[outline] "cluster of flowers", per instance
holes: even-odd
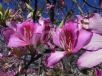
[[[44,65],[50,68],[53,68],[55,64],[59,62],[60,60],[66,56],[71,55],[69,54],[74,54],[78,52],[82,49],[84,49],[84,54],[82,54],[79,58],[76,63],[79,68],[91,68],[101,63],[102,61],[102,35],[102,18],[99,13],[94,13],[93,16],[89,17],[84,17],[80,15],[77,15],[77,19],[73,20],[66,21],[62,26],[58,26],[54,25],[51,24],[50,19],[48,19],[40,17],[38,23],[34,23],[32,19],[28,19],[22,22],[15,22],[17,23],[10,21],[12,22],[7,22],[8,27],[6,28],[5,29],[3,33],[5,41],[6,41],[8,47],[12,49],[11,54],[16,54],[14,55],[19,56],[24,54],[28,51],[24,50],[21,50],[17,52],[18,51],[12,48],[28,47],[27,46],[33,47],[36,51],[36,52],[41,51],[36,49],[40,44],[48,45],[50,50],[47,57],[45,58]],[[98,75],[98,76],[102,74],[101,68],[96,70]],[[34,50],[29,51],[32,53],[38,54],[34,52]]]

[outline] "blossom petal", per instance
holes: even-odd
[[[81,68],[91,68],[101,63],[102,63],[102,49],[99,49],[101,50],[90,52],[91,51],[86,51],[85,53],[80,56],[77,62],[78,67]]]
[[[75,20],[78,24],[78,28],[79,30],[82,29],[82,22],[81,22],[83,19],[84,18],[80,15],[76,15],[77,19]]]
[[[102,18],[100,14],[96,13],[95,12],[94,16],[89,19],[89,29],[90,29],[94,32],[100,34],[102,34]]]
[[[35,48],[41,41],[41,34],[39,33],[34,33],[32,38],[30,42],[30,43],[34,45]]]
[[[6,42],[8,43],[9,40],[11,35],[14,33],[14,30],[10,28],[4,28],[2,33]]]
[[[52,52],[48,58],[46,59],[45,64],[47,67],[53,68],[54,64],[55,64],[61,60],[66,54],[66,51],[54,51],[56,52]]]
[[[65,24],[62,28],[61,34],[62,33],[61,35],[63,36],[61,36],[62,42],[64,45],[64,46],[68,45],[68,47],[66,47],[66,51],[68,48],[69,50],[69,45],[71,49],[72,47],[73,49],[75,45],[78,37],[78,28],[77,24],[72,21],[71,21],[67,23],[65,23]],[[70,45],[70,41],[72,45],[71,46]]]
[[[78,27],[77,24],[71,21],[67,23],[66,22],[62,29],[64,30],[67,29],[70,33],[71,31],[71,35],[72,33],[74,37],[76,40],[77,38]]]
[[[17,37],[19,36],[13,35],[12,35],[9,40],[8,47],[16,47],[25,46],[29,44],[19,38]]]
[[[6,21],[6,24],[7,26],[15,31],[17,27],[17,22],[15,21]]]
[[[34,23],[29,21],[26,21],[22,23],[18,23],[17,26],[17,33],[19,33],[19,35],[23,36],[21,37],[25,36],[25,32],[33,34],[33,33],[35,29],[34,25],[35,27],[35,24]]]
[[[78,40],[75,47],[72,52],[75,53],[78,51],[87,44],[90,40],[92,36],[92,32],[87,31],[82,29],[82,30],[79,31]]]
[[[87,18],[82,17],[81,15],[77,15],[79,26],[82,25],[80,26],[86,29],[91,29],[93,33],[94,32],[102,35],[102,18],[100,14],[98,13],[94,13],[91,17]],[[82,21],[81,23],[82,19],[85,23],[82,23]],[[87,23],[89,24],[84,24]]]
[[[45,26],[42,26],[37,23],[35,25],[35,33],[43,33],[44,27]]]
[[[56,31],[52,31],[52,36],[54,44],[60,47],[61,47],[60,40],[59,36],[61,31],[61,28],[57,28]]]
[[[41,26],[49,26],[50,22],[51,22],[49,18],[45,18],[41,17],[39,19],[39,24],[41,24]]]
[[[94,33],[91,40],[84,48],[88,50],[97,50],[102,49],[102,36],[98,34],[96,34]]]

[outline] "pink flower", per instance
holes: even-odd
[[[8,23],[8,25],[14,32],[11,36],[10,34],[10,38],[7,39],[9,39],[8,46],[9,47],[18,47],[22,46],[31,45],[33,44],[35,46],[41,42],[46,42],[47,41],[50,29],[50,21],[51,20],[47,19],[41,17],[39,20],[39,23],[33,23],[32,19],[29,19],[21,23],[20,22],[15,24],[16,26],[17,27],[13,27],[11,23]]]
[[[83,29],[79,30],[77,24],[76,24],[73,22],[69,22],[65,24],[62,28],[58,28],[53,31],[52,33],[52,37],[54,44],[58,46],[64,50],[65,51],[59,52],[61,51],[58,52],[56,51],[52,53],[51,54],[46,60],[47,60],[46,65],[47,66],[51,66],[51,67],[55,65],[53,64],[55,64],[63,58],[66,54],[75,53],[77,52],[89,42],[92,36],[92,33]]]
[[[58,28],[52,33],[53,35],[52,34],[53,41],[55,44],[55,45],[59,46],[65,50],[66,51],[70,53],[75,53],[79,50],[89,42],[92,36],[92,33],[83,29],[80,29],[79,31],[77,24],[76,24],[73,22],[69,22],[65,24],[62,28]]]
[[[39,29],[39,26],[41,25],[37,25],[30,21],[25,21],[25,22],[17,24],[17,27],[14,34],[13,33],[9,40],[8,47],[17,47],[29,45],[33,44],[37,44],[37,43],[39,40],[41,32],[39,32],[42,28]]]
[[[80,21],[84,18],[82,16],[78,16],[79,20],[79,24],[81,28],[87,29],[92,31],[93,33],[93,35],[90,41],[87,45],[83,47],[85,49],[89,51],[87,51],[79,57],[78,61],[77,62],[78,67],[83,68],[91,68],[101,63],[102,63],[102,58],[101,54],[102,50],[102,35],[101,37],[102,33],[102,19],[101,15],[97,14],[99,13],[94,13],[94,15],[88,18],[87,17],[88,22],[87,26],[89,27],[87,28],[85,28],[85,24],[84,26]]]
[[[51,22],[49,18],[46,18],[40,17],[39,22],[39,24],[42,26],[40,27],[44,29],[41,31],[43,31],[41,39],[43,43],[47,43],[49,39],[51,26]]]

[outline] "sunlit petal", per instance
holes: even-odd
[[[66,52],[64,51],[60,52],[62,51],[54,51],[56,52],[52,52],[49,57],[45,60],[45,65],[48,67],[53,68],[53,66],[61,60],[66,54]]]
[[[16,47],[25,46],[29,44],[30,43],[27,43],[19,38],[15,35],[12,35],[9,40],[8,47]]]
[[[78,67],[81,68],[91,68],[101,63],[102,63],[102,49],[99,50],[91,52],[89,51],[87,51],[79,57],[78,61],[77,62]]]
[[[82,29],[82,30],[79,31],[78,40],[74,49],[73,50],[74,53],[78,51],[88,43],[89,43],[89,42],[92,37],[92,32],[87,31]]]
[[[98,50],[102,48],[102,36],[98,34],[96,34],[94,33],[91,39],[91,40],[84,48],[88,50]]]

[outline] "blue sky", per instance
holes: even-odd
[[[13,8],[13,9],[17,8],[17,0],[12,0],[12,1],[8,3],[4,3],[3,0],[0,0],[0,3],[2,3],[4,9],[9,8]],[[76,6],[77,5],[73,5],[72,0],[65,0],[65,2],[67,7],[68,8],[64,9],[65,14],[67,11],[67,10],[71,8],[74,9],[75,13],[75,14],[79,14],[79,11]],[[100,7],[98,5],[98,1],[100,0],[87,0],[90,5],[97,7]],[[91,9],[93,9],[88,6],[86,5],[81,9],[85,10],[83,11],[87,13],[87,10]],[[41,7],[44,2],[44,0],[38,0],[39,2],[39,4]],[[77,0],[79,1],[81,6],[82,6],[83,0]],[[34,8],[34,0],[32,0],[31,4]],[[47,15],[45,11],[44,14],[46,14],[46,17]],[[96,11],[98,10],[94,9],[92,10],[96,10]],[[96,3],[96,4],[95,5],[95,3]],[[56,9],[56,11],[57,11],[57,10]],[[60,13],[60,15],[61,15],[61,14]]]

